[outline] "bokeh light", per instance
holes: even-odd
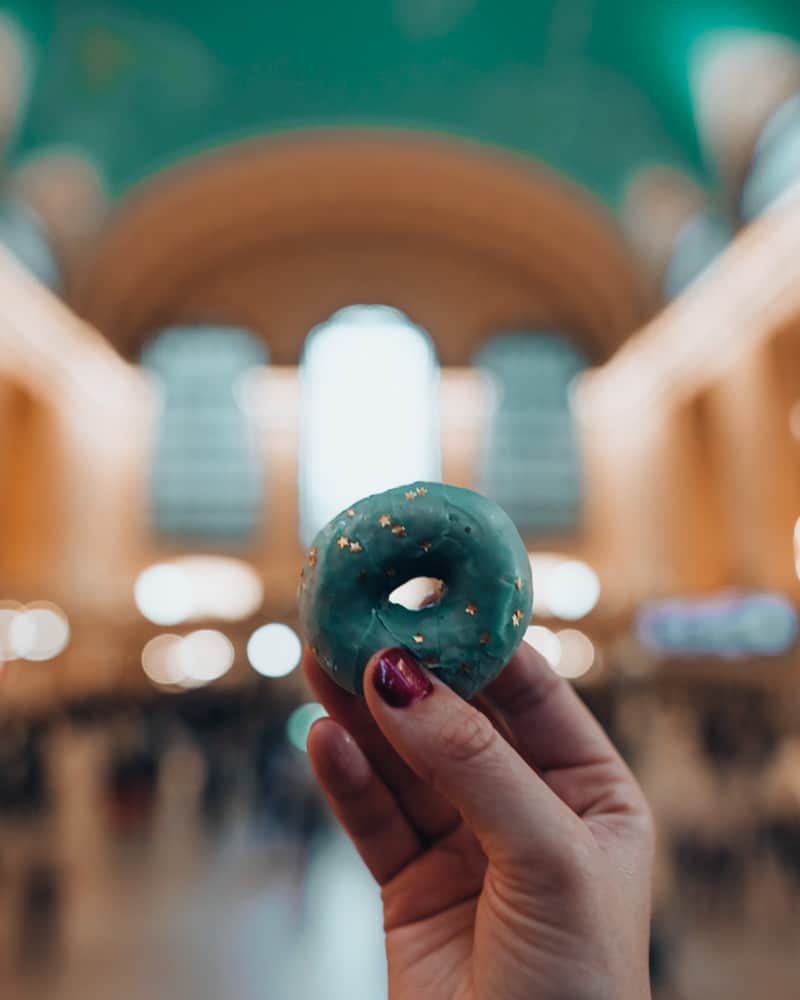
[[[586,634],[576,629],[569,628],[558,631],[557,636],[562,651],[558,663],[554,665],[554,670],[563,677],[570,679],[577,679],[588,673],[594,665],[596,653],[594,645]]]
[[[287,625],[279,623],[272,623],[260,627],[250,637],[247,647],[247,657],[254,670],[265,677],[277,678],[285,676],[292,672],[299,664],[302,654],[302,644],[295,631]]]
[[[553,570],[545,584],[545,601],[552,616],[568,620],[576,620],[590,613],[596,605],[600,594],[600,583],[597,575],[591,567],[585,563],[577,560],[569,560],[563,562]]]
[[[535,614],[572,621],[585,617],[595,608],[600,598],[601,586],[597,573],[585,562],[562,555],[551,553],[530,553],[529,557],[533,576],[534,604],[533,609]]]
[[[198,687],[218,679],[230,670],[235,660],[235,650],[229,638],[219,631],[204,628],[183,637],[171,634],[160,635],[150,640],[145,646],[142,653],[142,667],[149,679],[158,685],[186,688]]]
[[[286,728],[287,739],[296,749],[305,752],[308,736],[313,723],[319,719],[324,717],[328,714],[320,703],[305,703],[294,710],[288,718]]]
[[[558,665],[562,654],[561,643],[557,635],[547,627],[534,625],[527,628],[524,638],[526,642],[544,656],[553,669]]]
[[[229,638],[219,631],[210,629],[203,629],[188,634],[175,648],[174,655],[177,666],[182,675],[181,684],[187,686],[199,685],[211,682],[221,677],[229,671],[235,661],[235,650]]]
[[[66,614],[56,605],[44,602],[28,605],[12,617],[8,626],[7,640],[15,656],[33,661],[44,661],[55,657],[68,645],[70,637],[70,627]]]
[[[223,621],[237,621],[247,618],[257,611],[263,599],[263,585],[257,572],[248,564],[234,558],[204,555],[193,555],[150,566],[139,575],[134,590],[136,603],[142,615],[153,623],[161,625],[173,625],[188,621],[215,619]]]
[[[183,678],[180,668],[175,656],[175,651],[178,645],[182,640],[180,636],[172,634],[162,634],[151,639],[145,646],[142,653],[142,666],[145,673],[151,681],[158,685],[179,685]]]
[[[14,660],[17,656],[11,641],[10,632],[14,618],[23,610],[23,606],[20,602],[12,601],[2,601],[0,605],[0,661],[7,662]]]
[[[169,564],[158,564],[150,567],[142,572],[137,579],[134,590],[135,601],[142,615],[153,623],[160,625],[172,625],[181,623],[190,616],[192,605],[191,584],[186,575],[179,567]]]

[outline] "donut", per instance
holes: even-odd
[[[338,685],[353,693],[362,695],[363,672],[370,657],[381,648],[403,646],[461,696],[468,700],[500,673],[523,637],[531,617],[533,597],[530,563],[525,546],[510,518],[496,503],[473,491],[439,483],[417,482],[364,498],[334,517],[316,536],[302,570],[298,599],[301,625],[306,641],[322,667]],[[440,601],[413,611],[388,599],[399,585],[421,576],[443,581]]]

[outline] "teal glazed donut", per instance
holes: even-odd
[[[499,674],[523,637],[531,616],[533,598],[531,572],[527,551],[511,519],[496,503],[471,490],[435,483],[417,482],[362,499],[333,519],[317,536],[302,571],[299,595],[300,618],[306,641],[325,670],[343,688],[361,695],[363,673],[370,656],[384,647],[405,647],[462,697],[469,699]],[[389,596],[400,584],[417,577],[437,578],[446,584],[440,603],[413,611],[388,600]]]

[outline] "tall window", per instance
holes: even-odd
[[[14,197],[0,195],[0,245],[4,246],[17,260],[41,282],[52,290],[57,291],[61,284],[60,270],[43,224],[36,213],[25,203]]]
[[[400,312],[389,307],[357,305],[341,310],[309,335],[302,360],[302,403],[300,477],[301,537],[305,545],[330,518],[360,497],[417,479],[439,479],[441,471],[438,407],[438,364],[430,337]]]
[[[521,532],[529,537],[574,530],[579,526],[581,502],[581,473],[577,438],[570,403],[570,388],[574,377],[586,367],[586,360],[566,337],[555,334],[518,333],[496,336],[476,355],[475,364],[486,373],[492,384],[493,405],[484,445],[480,474],[481,491],[496,500],[512,518]]]
[[[672,254],[664,275],[663,284],[664,297],[668,300],[675,298],[702,274],[711,263],[722,253],[732,240],[734,235],[732,226],[720,212],[709,208],[699,213],[688,220],[679,232],[672,250]]]
[[[786,198],[797,196],[800,177],[800,93],[783,103],[771,117],[762,132],[755,150],[749,174],[743,186],[741,202],[741,214],[746,221],[750,221],[770,208],[779,204]]]
[[[250,421],[240,404],[242,380],[249,370],[266,362],[266,351],[250,333],[230,327],[175,327],[160,334],[143,352],[142,363],[154,373],[161,388],[163,400],[152,472],[152,507],[155,530],[165,539],[179,541],[201,540],[213,544],[234,544],[245,541],[258,529],[263,502],[263,477],[262,462]]]

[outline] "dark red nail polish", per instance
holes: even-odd
[[[373,681],[376,691],[387,704],[395,708],[403,708],[420,701],[429,695],[433,689],[431,681],[408,652],[401,648],[393,648],[382,653],[373,674]]]

